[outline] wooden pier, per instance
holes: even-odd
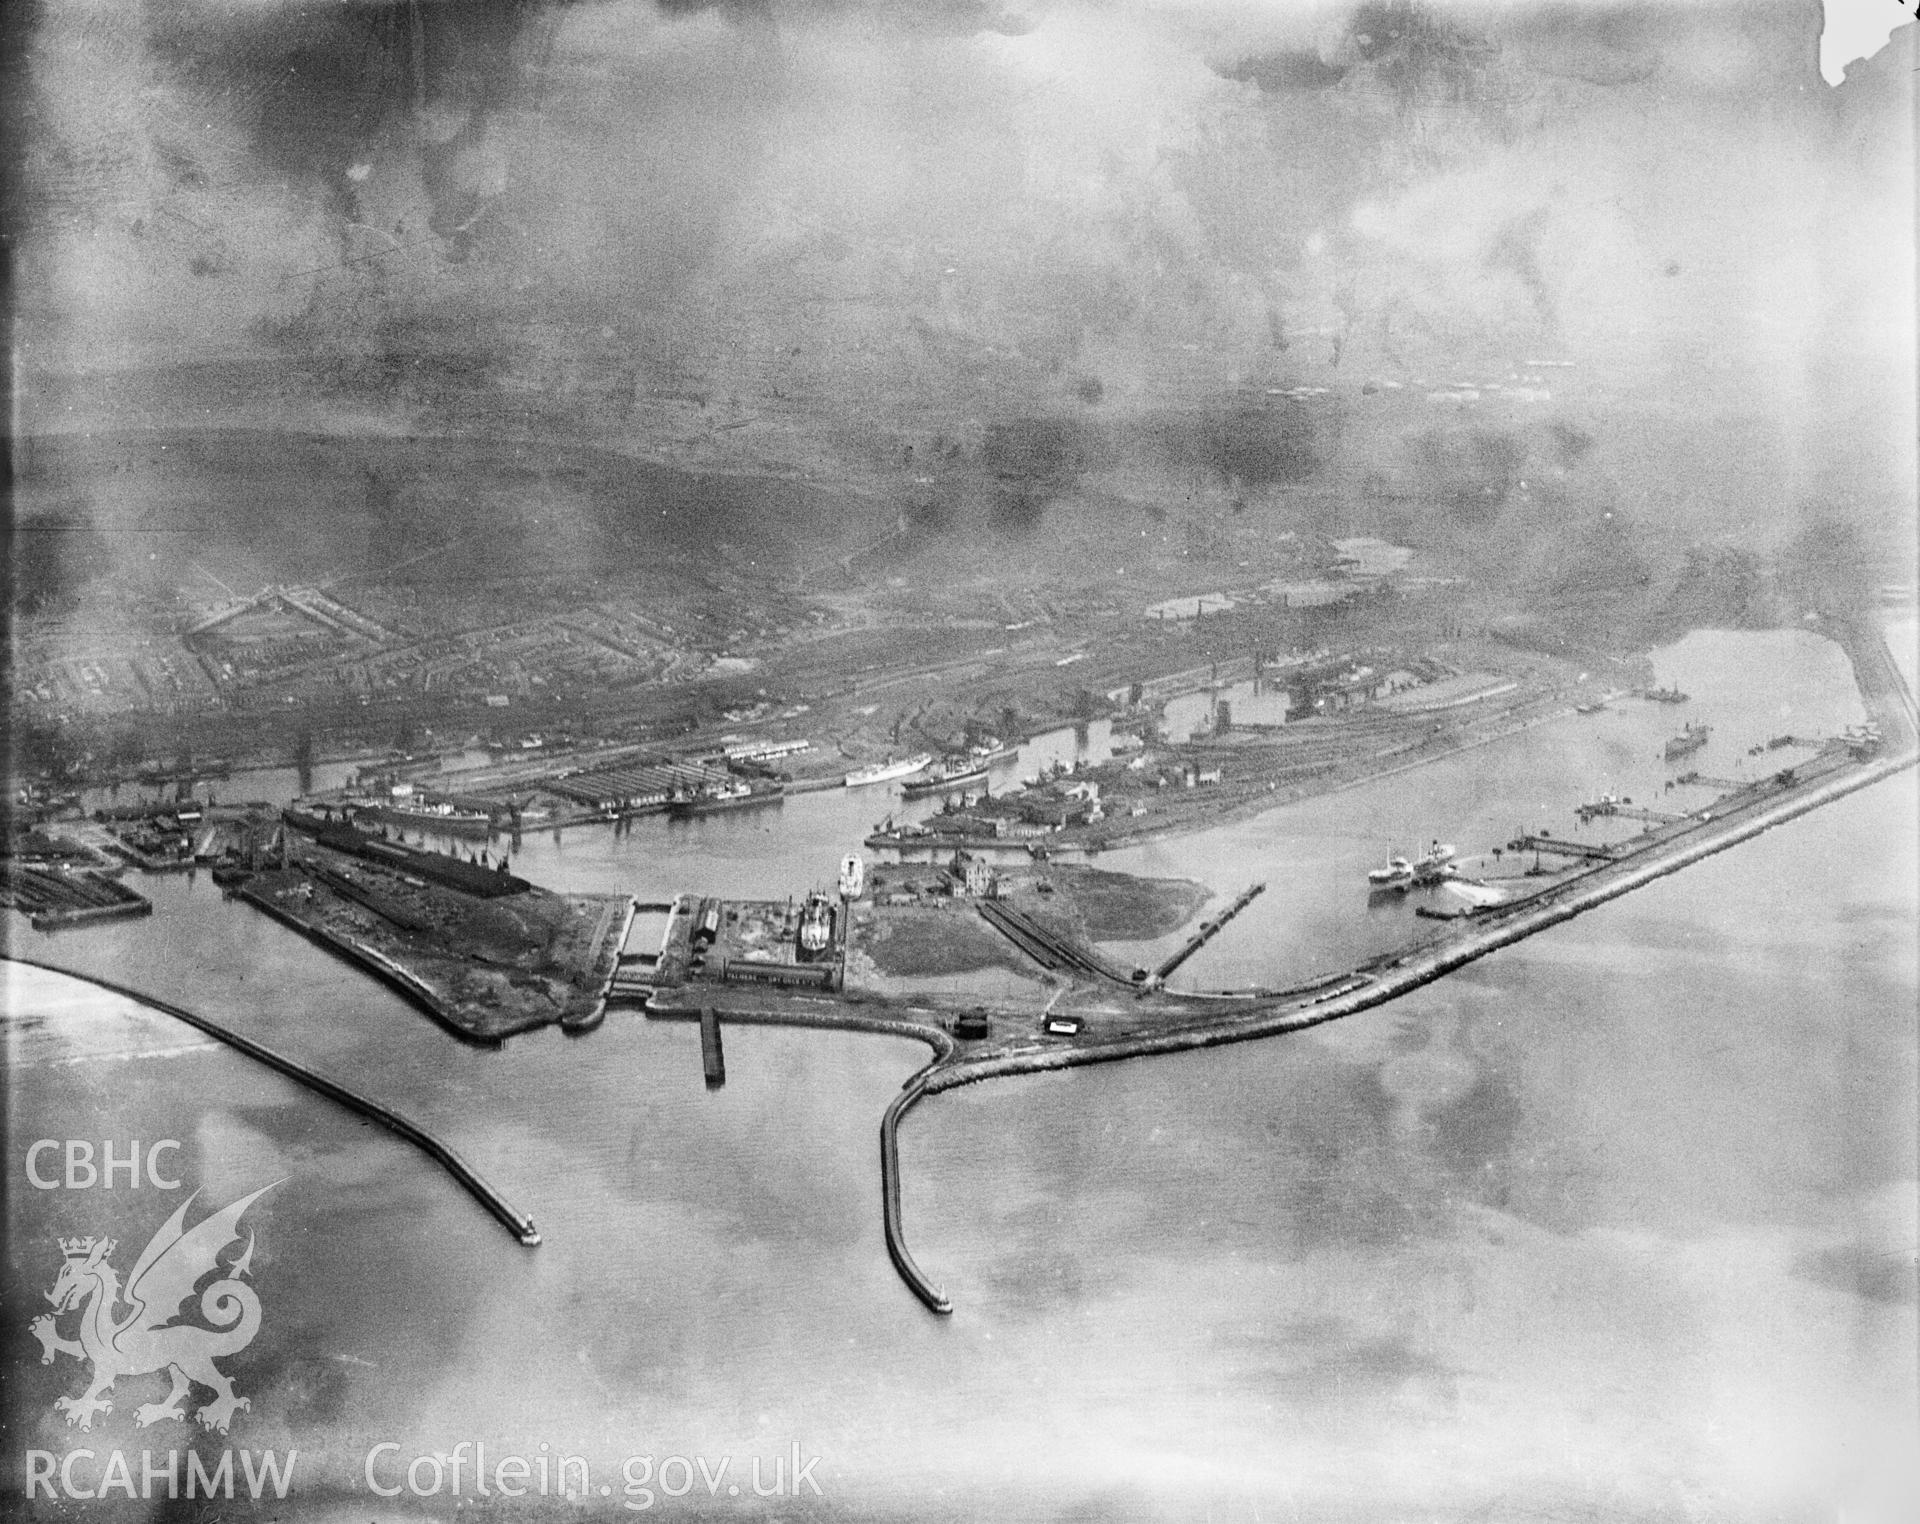
[[[1516,838],[1509,846],[1510,850],[1557,854],[1562,856],[1609,862],[1618,856],[1618,848],[1609,845],[1580,842],[1539,834],[1528,833]]]
[[[721,1088],[725,1083],[725,1067],[718,1011],[714,1006],[702,1006],[699,1020],[702,1051],[702,1059],[706,1085],[709,1090]]]
[[[1217,917],[1203,923],[1197,932],[1153,971],[1150,982],[1155,985],[1160,984],[1208,942],[1264,890],[1265,882],[1256,882],[1243,891],[1229,907]]]
[[[1721,778],[1702,774],[1698,772],[1689,772],[1679,776],[1673,780],[1675,784],[1708,788],[1723,793],[1737,791],[1752,786],[1748,781]]]
[[[1688,818],[1684,813],[1662,811],[1635,805],[1628,801],[1603,800],[1580,805],[1576,809],[1576,816],[1583,823],[1596,818],[1616,817],[1636,820],[1659,825],[1678,823]]]

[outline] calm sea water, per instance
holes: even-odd
[[[443,1134],[540,1223],[546,1243],[526,1251],[413,1150],[172,1022],[63,977],[11,968],[6,1465],[79,1442],[50,1405],[82,1384],[72,1361],[42,1367],[24,1313],[59,1268],[59,1236],[110,1233],[123,1270],[177,1201],[163,1192],[22,1189],[24,1140],[180,1138],[180,1174],[213,1206],[280,1179],[251,1214],[263,1331],[228,1367],[251,1401],[227,1443],[302,1452],[286,1516],[346,1520],[452,1517],[451,1498],[375,1500],[359,1484],[367,1449],[391,1441],[401,1461],[483,1439],[492,1454],[576,1453],[593,1462],[590,1505],[496,1499],[475,1517],[617,1515],[625,1456],[732,1458],[729,1478],[653,1510],[747,1517],[1394,1519],[1894,1518],[1914,1403],[1915,786],[1907,774],[1496,956],[1391,1007],[1286,1040],[975,1087],[928,1102],[903,1131],[909,1237],[959,1310],[935,1320],[897,1282],[880,1241],[875,1125],[923,1049],[856,1035],[728,1029],[726,1088],[703,1089],[696,1032],[619,1015],[580,1040],[545,1031],[476,1053],[329,957],[193,878],[147,878],[156,916],[60,937],[9,927],[18,951],[199,1008],[368,1091]],[[1688,714],[1717,726],[1702,769],[1731,772],[1754,740],[1857,718],[1836,651],[1807,636],[1696,636],[1660,658],[1660,675],[1697,695],[1687,711],[1633,705],[1544,727],[1433,768],[1107,863],[1200,877],[1225,895],[1262,876],[1270,891],[1194,968],[1202,986],[1342,963],[1391,931],[1357,885],[1366,865],[1435,834],[1472,848],[1525,822],[1572,830],[1571,805],[1592,792],[1656,793],[1658,742]],[[552,886],[788,894],[822,881],[889,803],[836,791],[754,814],[526,841],[516,865]],[[742,1473],[800,1444],[824,1496],[754,1502]],[[131,1376],[92,1448],[185,1444],[178,1425],[135,1430],[130,1410],[164,1388]]]

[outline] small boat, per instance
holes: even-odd
[[[1586,703],[1575,705],[1576,714],[1588,715],[1604,711],[1608,707],[1605,700],[1601,699]]]
[[[850,854],[843,859],[840,870],[838,888],[842,897],[850,901],[859,899],[864,891],[864,861],[856,854]]]
[[[907,758],[891,759],[854,770],[845,775],[845,787],[857,787],[907,776],[919,772],[932,763],[931,753],[921,753]]]
[[[902,784],[902,795],[908,798],[918,798],[941,792],[960,789],[987,780],[989,769],[985,762],[975,762],[968,758],[950,758],[923,777],[914,778]]]
[[[1664,760],[1671,761],[1690,755],[1706,745],[1710,732],[1710,725],[1689,723],[1681,733],[1669,739],[1665,744],[1663,755]]]

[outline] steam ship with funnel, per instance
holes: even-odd
[[[1682,732],[1666,741],[1663,753],[1664,760],[1671,762],[1694,753],[1706,745],[1710,732],[1710,725],[1689,723]]]
[[[1435,841],[1417,859],[1393,856],[1384,867],[1368,870],[1369,893],[1376,895],[1399,893],[1415,887],[1426,887],[1443,881],[1455,873],[1452,862],[1456,854],[1456,847]]]
[[[857,787],[887,781],[917,773],[929,766],[932,761],[931,753],[920,753],[906,758],[892,759],[854,770],[845,775],[845,787]]]
[[[403,827],[461,836],[487,837],[492,829],[491,816],[486,812],[458,807],[450,802],[415,793],[412,784],[394,784],[386,795],[352,806],[352,815]]]
[[[676,795],[666,806],[668,816],[675,818],[683,818],[732,809],[780,802],[784,795],[784,788],[779,785],[755,790],[744,783],[736,783],[702,791]]]
[[[989,770],[987,764],[970,757],[950,758],[936,766],[924,776],[910,779],[902,785],[902,795],[907,798],[916,798],[987,782]]]

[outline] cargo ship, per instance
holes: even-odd
[[[930,753],[922,753],[906,758],[892,759],[857,769],[845,775],[845,787],[856,787],[887,781],[920,772],[933,761]]]
[[[666,812],[672,818],[684,818],[744,807],[781,802],[784,791],[780,786],[756,790],[743,783],[735,783],[706,791],[677,795],[666,804]]]
[[[393,798],[352,806],[355,819],[365,818],[402,827],[465,837],[487,837],[492,831],[492,819],[487,813],[460,808],[448,802],[414,796]]]
[[[1645,690],[1645,697],[1652,701],[1671,705],[1689,702],[1690,696],[1676,687],[1662,687]]]
[[[1692,754],[1706,745],[1710,732],[1710,727],[1706,725],[1689,723],[1681,733],[1669,739],[1664,745],[1663,759],[1670,762]]]
[[[989,770],[987,764],[970,758],[950,758],[923,777],[914,778],[902,784],[902,795],[907,798],[916,798],[987,782]]]

